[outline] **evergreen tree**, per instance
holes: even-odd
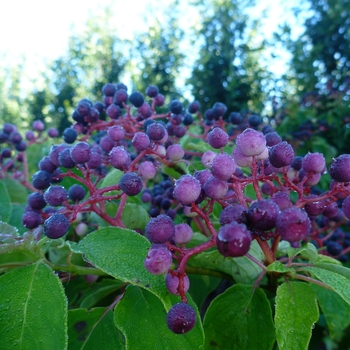
[[[251,1],[222,0],[216,1],[207,0],[202,11],[202,24],[196,38],[201,44],[199,55],[188,83],[192,86],[192,93],[205,109],[211,108],[215,102],[222,102],[228,107],[228,111],[239,111],[243,109],[254,109],[260,111],[263,99],[262,82],[266,74],[259,63],[259,57],[264,47],[263,43],[253,44],[256,37],[254,30],[257,26],[258,22],[250,22],[248,16],[244,10],[251,5]]]
[[[317,90],[335,90],[341,87],[343,89],[349,85],[348,76],[350,65],[350,0],[309,0],[307,3],[308,6],[307,13],[305,7],[301,14],[305,19],[303,24],[305,29],[302,35],[294,41],[291,36],[291,28],[286,25],[278,37],[281,39],[292,54],[291,66],[292,76],[295,80],[296,90],[301,94]]]
[[[169,14],[168,9],[162,10],[162,14],[158,16],[162,21],[158,20],[157,17],[153,20],[146,31],[139,35],[135,46],[134,55],[136,63],[136,69],[133,75],[134,88],[144,93],[148,85],[156,85],[160,93],[172,99],[180,97],[176,85],[176,81],[179,75],[179,72],[183,64],[185,56],[180,47],[184,36],[184,32],[179,26],[178,19],[180,15],[177,9],[177,3],[176,1],[170,6],[172,10]]]

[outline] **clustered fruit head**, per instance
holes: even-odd
[[[218,251],[226,259],[241,257],[249,252],[252,241],[256,239],[260,245],[271,239],[277,242],[281,239],[296,245],[301,241],[314,241],[328,255],[339,257],[350,244],[350,237],[338,230],[332,239],[323,239],[317,231],[317,226],[327,230],[345,218],[350,220],[350,193],[346,186],[350,179],[350,155],[346,154],[333,159],[329,167],[332,184],[330,190],[321,197],[313,189],[327,170],[326,160],[320,152],[308,153],[304,156],[295,156],[293,147],[285,141],[269,126],[261,127],[263,118],[256,114],[227,113],[227,107],[221,102],[216,103],[201,116],[199,101],[194,101],[185,109],[181,101],[171,100],[166,114],[157,114],[156,108],[164,105],[165,99],[156,86],[148,86],[144,95],[138,91],[128,92],[126,85],[108,83],[102,87],[103,101],[94,104],[86,99],[79,101],[72,115],[75,125],[65,129],[62,136],[63,142],[52,146],[48,155],[39,160],[39,169],[32,177],[32,187],[37,191],[29,195],[26,209],[22,219],[23,224],[29,231],[43,225],[43,232],[48,238],[57,239],[75,232],[79,239],[89,232],[88,224],[80,220],[70,232],[70,225],[83,212],[93,211],[115,226],[122,225],[122,211],[127,201],[134,203],[141,200],[148,208],[150,219],[142,233],[151,243],[144,261],[144,268],[152,274],[163,275],[169,292],[182,299],[168,311],[166,321],[169,329],[176,334],[186,333],[196,325],[196,311],[187,302],[186,295],[191,283],[185,271],[186,262],[192,256],[216,245]],[[44,130],[43,122],[37,121],[33,125],[33,130],[26,133],[26,142],[13,124],[5,124],[0,133],[0,143],[7,145],[1,149],[1,161],[6,162],[25,151],[27,143],[35,142]],[[200,152],[194,152],[181,140],[196,120],[202,128],[203,135],[198,135]],[[193,238],[194,228],[209,236],[206,242],[193,248],[185,247]],[[107,209],[109,201],[119,204],[117,212],[110,216]],[[49,136],[57,138],[57,131],[50,129]],[[184,222],[177,220],[179,214],[183,214]],[[15,165],[8,164],[6,170],[10,171]],[[114,175],[110,178],[105,178],[109,171]],[[236,132],[244,123],[241,133]],[[248,195],[253,190],[255,198]],[[213,212],[217,218],[214,226]],[[297,193],[297,201],[291,193]]]

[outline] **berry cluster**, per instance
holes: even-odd
[[[10,177],[20,182],[25,186],[32,190],[34,189],[27,180],[28,176],[28,170],[26,164],[26,152],[27,147],[34,143],[39,144],[44,142],[48,137],[55,138],[59,136],[58,130],[53,128],[47,130],[47,136],[45,136],[43,132],[45,127],[42,121],[37,120],[32,123],[32,130],[27,131],[24,137],[15,125],[9,123],[4,124],[0,132],[0,178]]]
[[[88,232],[87,224],[79,219],[82,213],[94,212],[112,226],[125,227],[121,216],[126,204],[132,197],[139,196],[149,211],[150,219],[144,230],[139,230],[152,244],[143,264],[150,273],[164,276],[166,286],[169,292],[180,297],[181,301],[170,309],[167,318],[167,326],[175,333],[189,332],[195,325],[195,311],[187,302],[186,293],[191,285],[186,272],[187,261],[193,256],[215,246],[224,257],[231,258],[246,256],[254,261],[249,252],[252,241],[256,240],[264,253],[266,265],[275,261],[279,241],[284,240],[297,247],[301,241],[311,241],[325,254],[344,259],[349,249],[349,235],[343,231],[346,223],[350,218],[350,155],[345,154],[333,159],[329,167],[332,183],[327,191],[318,191],[316,186],[327,171],[326,159],[318,152],[296,157],[292,146],[281,138],[270,126],[266,125],[259,130],[262,120],[256,114],[245,116],[233,111],[225,121],[226,106],[219,102],[201,116],[199,103],[195,100],[185,109],[179,100],[169,101],[167,114],[158,114],[156,108],[163,105],[165,100],[155,86],[149,86],[144,95],[136,91],[129,94],[125,85],[108,83],[103,88],[103,102],[93,103],[86,99],[80,100],[72,116],[75,124],[63,132],[63,143],[53,145],[48,155],[39,162],[39,169],[32,177],[34,192],[28,196],[28,204],[22,219],[27,229],[35,229],[43,224],[43,234],[54,239],[68,235],[72,240]],[[208,237],[205,242],[191,248],[185,247],[192,239],[194,229]],[[112,169],[120,175],[116,184],[104,185],[103,180]],[[118,205],[117,212],[111,217],[106,205],[110,200]],[[214,214],[215,205],[222,209],[218,221]],[[64,185],[64,178],[70,178],[75,184]],[[78,223],[72,235],[70,228],[73,222]],[[232,131],[232,125],[238,125],[241,132]],[[253,189],[255,195],[246,195],[247,189]],[[191,143],[184,141],[184,136],[189,136]],[[174,172],[164,174],[164,167]],[[8,140],[11,134],[6,125]]]

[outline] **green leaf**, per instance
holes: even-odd
[[[254,291],[253,287],[238,284],[231,287],[214,299],[207,310],[204,320],[205,340],[205,349],[242,349],[257,350],[272,349],[275,339],[275,335],[270,304],[264,292],[258,288]]]
[[[308,244],[304,247],[298,248],[289,248],[287,251],[288,256],[291,258],[293,258],[297,256],[297,255],[301,255],[302,257],[307,259],[310,260],[315,263],[318,259],[319,256],[316,247],[311,243],[306,243]]]
[[[70,310],[68,312],[68,337],[69,341],[68,346],[68,350],[87,350],[91,349],[108,350],[114,349],[119,350],[124,349],[125,347],[123,336],[114,324],[113,317],[113,311],[105,308],[96,308],[89,310],[78,308],[80,309]]]
[[[327,285],[332,289],[350,305],[350,280],[343,276],[339,274],[332,271],[329,271],[319,267],[303,267],[303,270],[311,273],[318,279]],[[338,267],[342,267],[343,266],[334,265]]]
[[[26,204],[27,203],[28,191],[22,184],[15,180],[10,178],[2,178],[0,182],[2,182],[5,186],[6,187],[12,203]]]
[[[101,188],[107,187],[109,186],[113,186],[119,183],[120,179],[123,176],[124,172],[118,169],[112,169],[114,170],[110,171],[102,181],[98,187]],[[116,194],[121,192],[119,191],[110,191],[112,192],[107,192],[107,195],[111,195]]]
[[[308,284],[300,282],[290,282],[288,283],[284,283],[277,288],[276,303],[275,322],[277,342],[280,350],[299,350],[308,349],[308,345],[310,340],[313,326],[319,317],[316,295],[312,288]]]
[[[160,300],[152,294],[142,289],[135,286],[129,285],[124,296],[117,304],[114,311],[114,319],[115,323],[125,336],[126,340],[126,349],[136,350],[153,349],[203,349],[204,337],[203,330],[201,326],[200,318],[197,309],[197,321],[195,327],[190,331],[182,335],[178,335],[171,332],[166,325],[166,312]],[[188,303],[195,307],[193,302]]]
[[[149,220],[149,215],[145,209],[140,205],[129,203],[127,203],[124,208],[122,215],[122,220],[125,226],[129,229],[144,229]]]
[[[8,222],[10,220],[12,209],[11,199],[5,184],[1,180],[0,183],[0,220],[4,222]]]
[[[96,305],[99,301],[107,296],[121,288],[125,283],[114,279],[103,279],[102,281],[93,284],[90,289],[85,292],[79,307],[89,309]]]
[[[189,150],[195,150],[193,151],[203,152],[203,153],[209,150],[213,150],[213,148],[207,143],[203,141],[199,141],[196,143],[191,142],[187,144],[186,149]]]
[[[114,227],[107,227],[93,232],[88,235],[76,245],[71,245],[72,251],[84,254],[84,258],[103,271],[119,280],[139,286],[151,291],[159,297],[167,308],[171,308],[172,302],[166,289],[164,281],[164,276],[150,274],[144,267],[144,262],[151,244],[147,239],[136,232],[131,230]]]
[[[28,230],[27,228],[23,226],[22,221],[22,217],[24,213],[25,209],[24,205],[16,203],[12,203],[12,209],[11,218],[10,216],[9,224],[17,228],[19,232],[21,235]]]
[[[0,235],[10,235],[14,237],[18,237],[18,232],[17,228],[7,223],[0,221]],[[0,241],[3,242],[1,238],[0,237]]]
[[[224,272],[232,276],[237,283],[250,284],[254,284],[262,269],[256,264],[246,257],[232,258],[226,258],[220,254],[217,250],[212,251],[200,253],[188,261],[190,266],[206,268]],[[249,253],[260,261],[264,260],[263,259],[263,254],[257,242],[253,241],[250,248]]]
[[[331,257],[323,254],[320,254],[318,255],[317,264],[322,263],[327,263],[339,265],[342,265],[342,263],[338,260]]]
[[[278,261],[275,261],[267,267],[266,271],[269,272],[285,273],[289,273],[291,270],[291,269],[286,267],[285,265]]]
[[[190,285],[189,292],[194,301],[200,310],[205,299],[210,293],[216,289],[219,284],[221,280],[220,278],[206,275],[200,275],[188,273],[188,276],[190,280]]]
[[[341,297],[334,292],[320,286],[314,284],[310,284],[310,285],[316,293],[318,302],[325,317],[328,327],[331,338],[337,341],[341,339],[343,334],[343,330],[350,325],[350,305],[345,302]]]
[[[59,350],[66,349],[67,345],[67,302],[62,285],[58,278],[50,268],[42,262],[39,262],[28,266],[16,269],[0,277],[0,332],[1,346],[3,349],[40,350],[55,349]]]
[[[341,275],[350,280],[350,269],[341,265],[336,264],[332,263],[326,263],[322,262],[320,263],[316,263],[315,266],[323,269],[326,270],[337,273],[337,274]]]
[[[287,241],[280,241],[278,245],[277,251],[276,253],[276,257],[279,257],[287,255],[288,249],[291,247],[289,242]]]
[[[30,263],[34,262],[38,260],[38,256],[36,254],[32,249],[32,239],[26,239],[28,240],[23,240],[11,243],[0,244],[0,264],[5,265],[8,263]]]
[[[181,168],[177,167],[174,167],[162,166],[162,173],[163,173],[177,180],[178,179],[183,175],[187,173],[187,171],[184,172]]]

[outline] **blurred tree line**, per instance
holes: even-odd
[[[148,27],[133,39],[121,39],[115,27],[113,13],[106,8],[104,12],[89,19],[83,32],[73,33],[69,40],[67,52],[48,65],[42,78],[45,82],[40,88],[24,93],[21,87],[23,67],[0,68],[0,117],[3,122],[11,122],[20,125],[24,121],[28,124],[37,119],[44,121],[47,126],[58,127],[61,131],[72,123],[71,115],[77,101],[85,97],[95,101],[102,100],[101,89],[106,82],[116,83],[122,81],[127,84],[130,90],[137,90],[143,93],[148,85],[157,85],[160,92],[166,96],[168,102],[175,97],[187,103],[186,99],[197,99],[205,110],[211,108],[215,102],[223,102],[228,108],[225,118],[231,112],[254,113],[273,123],[282,134],[298,140],[310,148],[308,136],[316,135],[326,138],[331,145],[342,151],[350,152],[346,139],[349,135],[350,117],[349,101],[350,87],[350,0],[308,0],[295,9],[295,17],[303,15],[304,33],[295,39],[291,38],[292,28],[286,24],[276,33],[274,42],[267,42],[260,32],[262,19],[251,19],[249,12],[256,4],[250,0],[192,0],[191,5],[199,14],[199,23],[195,22],[189,31],[185,31],[181,22],[181,15],[179,0],[174,0],[170,6],[172,10],[164,9],[161,15],[152,17],[152,8],[148,14]],[[290,52],[291,58],[288,72],[283,77],[276,77],[271,68],[262,58],[266,50],[278,43]],[[283,90],[276,91],[276,80],[283,80]],[[185,66],[188,73],[185,80],[182,75]],[[189,91],[192,96],[186,95],[183,91]],[[266,108],[269,99],[272,107]],[[273,97],[278,93],[279,99]]]

